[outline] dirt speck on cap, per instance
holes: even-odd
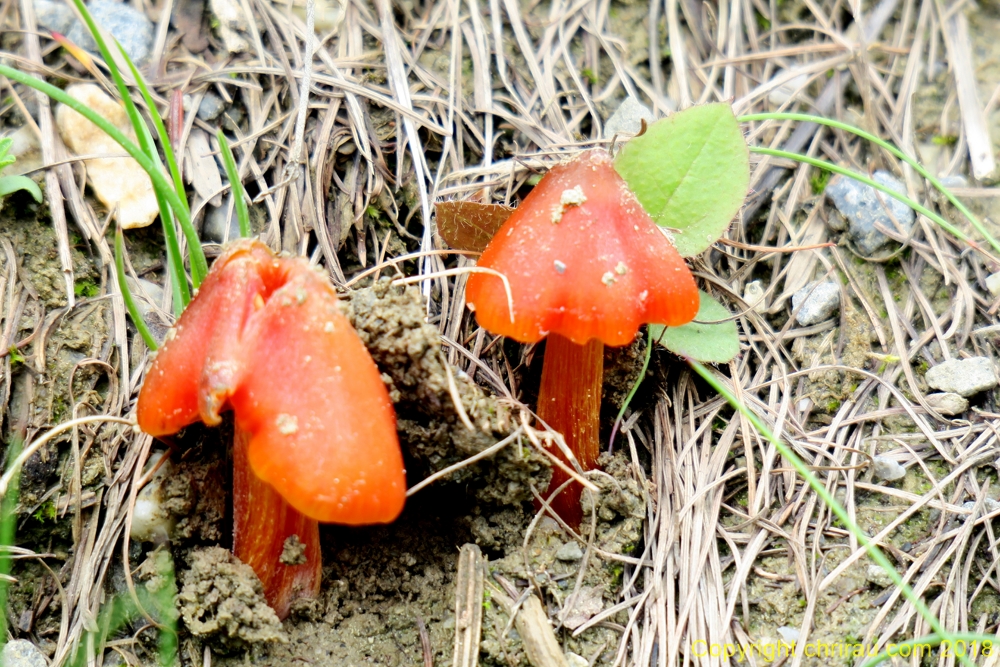
[[[196,636],[217,635],[223,642],[236,648],[245,643],[287,641],[275,612],[266,604],[260,580],[249,566],[241,562],[228,551],[220,547],[208,547],[190,551],[187,558],[189,568],[181,573],[182,588],[178,598],[181,615],[186,626]]]

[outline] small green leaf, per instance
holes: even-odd
[[[676,230],[674,237],[678,251],[686,257],[701,253],[718,239],[742,206],[749,187],[749,152],[741,129],[729,104],[719,103],[693,107],[660,120],[650,126],[645,133],[631,140],[621,148],[615,160],[616,169],[657,224]]]
[[[36,183],[28,177],[17,175],[12,176],[0,177],[0,197],[4,197],[16,191],[23,190],[28,191],[37,202],[42,203],[42,192]]]
[[[652,338],[674,353],[692,358],[699,361],[713,363],[724,363],[733,359],[739,353],[739,341],[736,323],[729,311],[704,291],[700,291],[700,303],[699,310],[694,322],[678,327],[667,327],[657,324],[649,325]]]

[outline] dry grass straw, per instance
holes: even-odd
[[[933,168],[947,174],[966,170],[969,138],[983,129],[968,106],[969,63],[942,24],[951,26],[965,10],[930,0],[885,0],[874,6],[805,0],[790,13],[762,0],[653,0],[644,19],[645,37],[615,32],[633,6],[593,0],[522,3],[515,0],[441,0],[413,3],[411,12],[387,1],[347,0],[343,24],[318,38],[282,3],[247,0],[240,6],[253,14],[250,53],[229,55],[213,40],[214,56],[188,52],[174,34],[161,28],[147,76],[162,105],[177,88],[198,102],[211,91],[246,115],[239,127],[223,116],[241,172],[264,212],[263,240],[274,249],[312,254],[342,286],[350,278],[337,255],[344,243],[366,268],[371,252],[399,275],[417,276],[453,365],[515,403],[519,359],[509,359],[463,308],[467,260],[444,253],[429,221],[434,200],[481,196],[508,204],[526,180],[569,151],[604,142],[602,124],[624,94],[639,95],[660,115],[690,104],[732,99],[738,113],[775,109],[767,96],[802,73],[813,85],[799,85],[776,110],[816,112],[855,122],[914,154],[918,117],[913,98],[944,57],[952,68],[944,83],[948,99],[936,123],[939,133],[958,136]],[[877,263],[862,271],[847,249],[829,246],[828,209],[810,190],[811,169],[767,158],[755,162],[746,217],[762,212],[763,225],[733,224],[727,242],[694,262],[699,277],[738,311],[745,352],[722,372],[733,391],[808,462],[857,518],[858,504],[884,503],[887,520],[873,538],[893,556],[905,579],[930,599],[945,626],[956,631],[995,631],[995,620],[970,612],[974,600],[997,593],[999,548],[984,500],[992,494],[981,467],[998,459],[998,415],[990,402],[971,420],[946,421],[929,406],[916,366],[969,355],[991,355],[998,304],[983,288],[985,275],[994,270],[921,218],[892,277]],[[653,408],[630,415],[622,432],[635,477],[649,481],[644,551],[635,557],[603,553],[583,537],[589,558],[612,558],[626,567],[616,604],[581,628],[626,617],[613,663],[621,665],[721,664],[692,654],[694,640],[745,645],[765,639],[755,625],[759,590],[790,584],[806,604],[797,627],[802,644],[835,608],[872,589],[867,582],[848,594],[832,593],[840,577],[864,559],[863,552],[751,425],[682,371],[674,385],[659,388]],[[81,190],[82,166],[68,158],[53,128],[47,100],[40,98],[38,124],[46,181],[68,304],[59,314],[45,313],[5,239],[1,279],[3,349],[25,353],[34,373],[45,373],[45,340],[61,317],[84,306],[74,296],[68,220],[102,263],[103,298],[112,303],[108,341],[96,358],[119,379],[100,411],[82,399],[72,413],[128,416],[148,358],[140,342],[130,340],[99,216]],[[66,442],[77,461],[88,450],[101,452],[110,480],[85,511],[78,479],[55,491],[60,507],[75,508],[76,553],[63,563],[53,586],[63,600],[55,665],[71,654],[98,613],[108,565],[123,555],[124,529],[150,442],[127,429],[81,424]],[[864,170],[870,165],[896,167],[893,160],[830,128],[769,122],[747,128],[751,142],[808,153]],[[764,279],[768,314],[788,312],[790,295],[817,276],[844,277],[840,320],[806,328],[789,321],[777,330],[740,298],[748,281]],[[81,75],[39,35],[29,0],[0,2],[3,30],[20,30],[15,61],[75,81]],[[886,591],[863,640],[879,644],[927,632],[926,624],[892,591]],[[878,449],[926,481],[920,491],[902,491],[873,480],[865,462]],[[933,508],[936,517],[905,551],[889,542],[906,521]],[[817,388],[828,373],[842,378],[847,400],[817,410]],[[25,412],[4,425],[33,437],[52,424]],[[183,155],[193,134],[215,131],[192,113],[186,115],[177,153]],[[859,328],[873,332],[869,355],[849,358]],[[920,288],[927,276],[938,277],[948,298],[933,302]],[[386,255],[393,235],[414,254],[410,265]],[[903,166],[909,194],[929,202],[924,184]],[[2,390],[5,405],[12,394],[12,358],[5,353]],[[382,239],[367,208],[377,207],[393,226]],[[915,429],[901,434],[886,421],[906,417]],[[16,102],[2,112],[23,108],[24,91],[6,85]],[[763,563],[787,562],[788,573],[768,573]],[[669,46],[669,63],[643,44]],[[801,650],[787,664],[805,664]],[[803,246],[796,253],[765,252]]]

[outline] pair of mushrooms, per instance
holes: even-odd
[[[302,259],[276,258],[261,242],[239,241],[220,257],[151,366],[139,397],[137,413],[139,427],[152,436],[168,436],[197,421],[218,425],[222,410],[234,412],[234,554],[258,573],[269,603],[283,619],[296,598],[318,595],[321,572],[318,521],[354,525],[392,522],[401,512],[405,497],[405,475],[391,403],[376,366],[338,306],[333,286]],[[693,319],[700,303],[693,277],[671,242],[657,227],[615,171],[608,153],[594,149],[552,168],[505,223],[480,258],[478,265],[506,275],[515,308],[511,313],[505,284],[495,273],[477,273],[469,277],[465,296],[481,327],[528,344],[548,336],[537,413],[552,429],[559,431],[584,470],[594,468],[599,451],[599,419],[604,345],[629,345],[641,324],[651,321],[676,327]],[[572,484],[552,504],[571,525],[580,522],[579,485]],[[557,489],[568,477],[556,467],[550,489]]]

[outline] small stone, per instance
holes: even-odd
[[[557,560],[565,562],[572,562],[581,560],[583,557],[583,552],[578,543],[574,541],[570,541],[561,546],[555,555]]]
[[[154,542],[160,544],[168,541],[175,522],[172,512],[166,507],[164,487],[174,470],[171,462],[168,458],[158,469],[155,475],[140,491],[136,497],[130,534],[131,539],[140,542]],[[151,471],[166,453],[161,451],[150,455],[147,467]]]
[[[780,105],[786,102],[809,82],[809,74],[802,73],[797,75],[773,89],[768,95],[768,100],[775,105]],[[770,81],[774,81],[781,77],[787,76],[790,72],[789,70],[778,70]]]
[[[643,119],[650,125],[655,119],[651,110],[632,96],[627,96],[607,121],[604,128],[604,138],[610,140],[617,134],[635,135],[641,131]]]
[[[925,400],[929,406],[943,416],[952,416],[964,413],[968,410],[969,404],[968,400],[956,393],[948,392],[925,395]]]
[[[993,297],[1000,296],[1000,272],[987,276],[986,283],[987,288]]]
[[[840,300],[840,288],[835,282],[818,283],[814,281],[797,291],[792,298],[792,306],[793,312],[797,311],[796,320],[800,325],[809,326],[825,321],[831,317],[839,310]]]
[[[228,226],[227,222],[227,215],[230,205],[228,201],[232,198],[228,198],[218,207],[206,206],[206,211],[202,235],[204,240],[222,244],[229,240],[240,238],[239,222],[234,207],[232,213],[228,217]]]
[[[209,122],[215,120],[226,109],[226,104],[220,97],[213,93],[207,92],[202,99],[197,111],[197,117],[205,122]]]
[[[1000,502],[990,498],[986,498],[984,501],[981,514],[987,514],[992,513],[1000,509]],[[962,504],[962,508],[966,510],[971,513],[961,518],[964,520],[977,517],[971,514],[976,505],[976,501],[967,501]]]
[[[785,644],[793,644],[798,641],[800,634],[800,629],[787,626],[782,626],[777,628],[777,632]]]
[[[960,188],[965,188],[969,187],[968,179],[961,175],[949,175],[938,179],[943,186],[949,190]],[[943,201],[947,201],[945,195],[936,188],[931,188],[930,193],[932,199],[937,202]]]
[[[47,667],[48,662],[44,656],[38,648],[28,640],[20,639],[15,639],[5,644],[2,653],[0,653],[0,663],[5,667]]]
[[[848,219],[850,236],[859,249],[864,253],[870,255],[889,243],[891,239],[877,228],[895,229],[899,235],[909,235],[914,222],[914,213],[912,209],[893,198],[851,178],[836,175],[826,187],[826,194],[834,203],[837,209]],[[905,185],[889,173],[879,169],[871,178],[878,183],[902,194],[906,193]],[[898,224],[894,224],[893,217]]]
[[[88,177],[98,198],[110,209],[118,209],[117,218],[125,229],[148,226],[158,216],[159,210],[150,178],[134,159],[124,154],[124,150],[104,132],[77,112],[64,105],[58,105],[56,112],[56,125],[64,142],[74,155],[85,156],[99,155],[116,156],[85,159]],[[105,118],[135,143],[135,135],[122,106],[105,94],[96,84],[75,84],[66,88],[66,93]]]
[[[881,588],[886,588],[893,586],[893,582],[888,573],[880,566],[876,564],[870,564],[866,571],[866,580],[871,583]]]
[[[905,477],[906,471],[904,467],[894,460],[884,456],[874,456],[874,472],[877,478],[889,481],[894,481]]]
[[[763,284],[760,280],[756,280],[747,284],[744,289],[743,300],[752,311],[762,314],[766,313],[767,309],[764,297],[765,291]]]
[[[209,0],[209,7],[216,21],[215,27],[227,51],[232,54],[250,51],[251,47],[250,43],[246,36],[250,28],[247,18],[237,0]]]
[[[929,369],[926,374],[925,379],[930,387],[945,392],[951,392],[963,397],[968,397],[997,386],[998,382],[995,368],[991,359],[987,357],[975,357],[967,359],[950,359]]]
[[[50,0],[33,0],[37,24],[47,30],[66,34],[77,19],[66,3]]]
[[[126,4],[109,0],[91,0],[88,9],[95,21],[118,40],[131,60],[137,65],[145,64],[149,57],[154,35],[153,23],[141,12]],[[93,53],[98,53],[98,47],[84,24],[76,21],[67,33],[67,37],[82,48]]]
[[[570,667],[589,667],[589,663],[586,658],[570,651],[565,652],[566,664]]]

